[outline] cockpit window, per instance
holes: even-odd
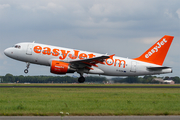
[[[20,49],[22,47],[20,45],[16,45],[13,47]]]

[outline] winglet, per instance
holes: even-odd
[[[166,35],[163,37],[150,48],[143,54],[139,57],[134,59],[135,60],[146,62],[155,64],[160,65],[162,65],[169,49],[174,37],[175,36],[170,36]]]
[[[108,56],[112,59],[114,58],[112,57],[116,55],[115,54]]]

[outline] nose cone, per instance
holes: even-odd
[[[13,54],[12,50],[9,48],[8,48],[4,50],[4,54],[9,57],[12,55],[10,54]]]

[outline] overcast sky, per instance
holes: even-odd
[[[65,47],[69,48],[73,48],[100,53],[116,54],[116,56],[135,58],[139,56],[143,53],[164,35],[171,35],[175,37],[164,63],[164,66],[169,66],[173,67],[173,73],[162,75],[163,76],[180,76],[180,4],[180,0],[0,0],[0,71],[0,75],[5,75],[8,73],[15,75],[25,75],[23,71],[26,67],[26,64],[6,57],[3,52],[6,48],[20,42],[34,42],[41,43]],[[42,66],[31,64],[28,75],[54,75],[49,72],[51,68]]]

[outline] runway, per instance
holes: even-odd
[[[75,86],[71,85],[73,86],[68,86],[66,85],[67,86],[62,85],[61,87],[61,85],[57,86],[56,85],[52,86],[43,86],[45,85],[41,86],[19,86],[13,85],[15,86],[0,86],[0,88],[180,88],[180,86]]]
[[[0,116],[0,120],[61,120],[59,119],[64,120],[180,120],[180,116],[66,116],[61,118],[61,116]]]

